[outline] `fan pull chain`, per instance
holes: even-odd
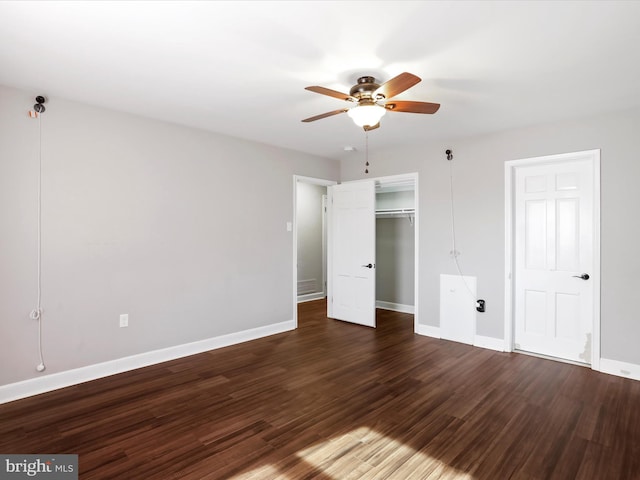
[[[365,153],[366,152],[365,174],[368,174],[369,172],[368,168],[370,164],[369,163],[369,146],[368,135],[368,131],[365,131],[366,147]]]

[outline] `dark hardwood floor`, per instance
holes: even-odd
[[[79,453],[81,479],[338,479],[593,479],[640,479],[640,382],[597,373],[585,368],[523,355],[500,353],[413,334],[412,316],[379,310],[377,330],[326,319],[324,301],[301,304],[298,330],[94,381],[0,406],[0,453]]]

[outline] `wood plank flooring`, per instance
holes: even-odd
[[[306,479],[329,480],[370,479],[598,479],[640,479],[640,382],[601,374],[582,367],[516,354],[500,353],[413,334],[412,316],[379,310],[377,330],[327,319],[323,300],[300,304],[298,330],[102,379],[0,406],[0,453],[79,453],[81,479]]]

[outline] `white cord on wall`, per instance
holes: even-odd
[[[476,296],[469,286],[461,269],[458,260],[458,256],[461,254],[457,250],[454,202],[454,186],[453,163],[452,159],[449,159],[450,181],[450,200],[451,222],[452,244],[452,251],[450,252],[459,275],[462,279],[467,290],[476,303]]]
[[[37,307],[31,312],[30,317],[38,322],[38,349],[40,362],[36,367],[37,372],[43,372],[46,368],[43,357],[42,336],[42,316],[41,299],[42,287],[41,289],[42,267],[41,255],[42,249],[42,158],[42,134],[41,113],[37,113],[38,123],[38,183],[37,206]]]

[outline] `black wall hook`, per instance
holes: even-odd
[[[34,110],[39,113],[43,113],[46,109],[44,105],[44,104],[46,100],[44,96],[37,96],[35,100],[37,102],[34,106]]]

